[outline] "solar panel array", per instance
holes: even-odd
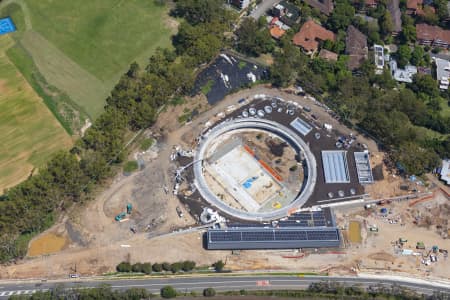
[[[303,120],[297,117],[297,118],[293,120],[290,124],[291,126],[303,135],[305,136],[312,130],[312,126]]]
[[[281,241],[339,241],[339,236],[338,232],[335,228],[323,230],[289,229],[262,229],[258,228],[250,231],[238,229],[216,229],[208,231],[209,237],[209,242],[258,242]]]
[[[349,183],[350,181],[348,166],[346,155],[347,151],[337,150],[333,150],[329,151],[322,151],[323,170],[325,177],[325,183]]]
[[[373,177],[372,171],[370,165],[368,153],[364,152],[354,152],[354,154],[356,165],[358,177],[358,179],[361,184],[373,183],[374,180]]]
[[[287,220],[281,221],[278,224],[278,226],[283,227],[326,227],[327,225],[332,226],[331,220],[327,220],[327,218],[324,211],[315,211],[313,212],[301,212],[295,213],[289,216]]]

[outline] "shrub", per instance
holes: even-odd
[[[171,264],[167,262],[163,262],[162,265],[162,269],[165,271],[170,271],[171,269]]]
[[[213,264],[214,267],[216,272],[222,272],[223,269],[225,265],[222,260],[220,260]]]
[[[176,273],[180,271],[182,267],[182,264],[178,262],[174,263],[171,265],[171,269],[172,273]]]
[[[203,295],[206,297],[211,297],[215,296],[216,292],[215,289],[211,288],[207,288],[203,290]]]
[[[162,270],[162,265],[158,263],[156,263],[152,265],[152,268],[154,272],[161,272]]]
[[[133,161],[135,160],[126,162],[123,168],[123,171],[126,173],[130,173],[136,171],[138,169],[138,165],[137,161]]]
[[[147,138],[143,140],[142,140],[140,144],[140,149],[141,151],[145,151],[147,150],[154,144],[155,140],[152,138]]]
[[[182,264],[182,270],[186,272],[192,271],[195,267],[195,262],[191,261],[184,261]]]
[[[116,266],[116,270],[119,272],[131,272],[132,270],[131,264],[128,262],[122,262]]]
[[[136,263],[132,265],[132,271],[135,272],[142,272],[142,264],[140,263]]]
[[[177,295],[177,293],[175,289],[171,286],[166,286],[160,289],[162,290],[160,291],[161,297],[166,298],[175,298]]]
[[[142,269],[141,267],[143,273],[147,274],[151,274],[152,270],[152,265],[149,263],[143,263],[142,265]]]

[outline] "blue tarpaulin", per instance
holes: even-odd
[[[0,19],[0,35],[5,34],[16,31],[16,28],[11,18],[9,17],[4,18]]]

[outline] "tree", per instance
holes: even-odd
[[[177,295],[177,293],[175,289],[171,286],[166,286],[162,288],[161,287],[160,293],[161,297],[166,298],[175,298]]]
[[[212,297],[216,295],[216,292],[214,288],[207,288],[203,290],[203,296],[208,297]]]
[[[225,14],[225,11],[223,7],[223,2],[220,0],[185,0],[181,1],[177,1],[176,6],[173,12],[176,16],[183,17],[190,23],[194,25],[201,23],[205,23],[210,22],[213,20],[222,18]]]
[[[222,272],[225,265],[222,260],[218,260],[220,261],[215,262],[213,265],[215,269],[216,272]]]
[[[163,262],[162,265],[162,269],[165,271],[170,271],[171,269],[171,264],[167,262]]]
[[[412,53],[411,54],[411,63],[416,66],[424,66],[425,64],[425,58],[424,60],[425,53],[422,47],[420,46],[415,46]]]
[[[400,45],[398,49],[397,54],[398,64],[400,68],[404,68],[409,62],[412,56],[410,47],[407,45]]]
[[[355,10],[353,6],[349,2],[348,0],[340,0],[342,1],[337,1],[334,9],[328,21],[328,28],[336,32],[339,30],[346,30],[349,25],[350,25],[355,14]]]
[[[170,269],[173,272],[171,273],[176,273],[180,272],[181,268],[182,268],[182,264],[179,262],[174,262],[176,263],[172,263]]]
[[[412,43],[416,41],[416,30],[413,18],[409,15],[403,14],[402,17],[402,28],[401,37],[403,41],[403,43]]]
[[[384,38],[391,34],[394,28],[394,26],[392,20],[391,14],[386,10],[382,17],[380,19],[380,31]]]
[[[152,265],[149,263],[143,263],[142,266],[142,272],[146,274],[151,274],[152,270]]]
[[[260,27],[257,21],[252,18],[247,18],[242,21],[240,27],[236,30],[236,34],[238,37],[237,46],[238,50],[249,55],[256,56],[260,54],[269,52],[273,50],[275,45],[266,26]]]
[[[156,272],[162,272],[163,269],[161,264],[157,263],[154,263],[152,266],[153,271]]]
[[[182,270],[186,272],[192,271],[195,267],[195,262],[191,261],[184,261],[182,264]]]
[[[130,272],[132,271],[132,267],[130,263],[128,262],[122,262],[117,265],[116,270],[119,272]]]
[[[140,263],[136,263],[132,265],[132,271],[135,272],[139,273],[143,271],[142,268],[142,264]]]

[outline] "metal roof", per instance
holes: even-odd
[[[326,151],[322,151],[323,170],[325,177],[325,183],[349,183],[350,181],[348,166],[346,155],[348,151],[338,150],[330,150]]]
[[[357,170],[358,178],[359,182],[362,184],[373,183],[373,180],[374,182],[371,166],[370,168],[369,156],[368,152],[354,152],[354,156]]]
[[[317,228],[313,227],[309,228],[294,228],[290,227],[282,228],[269,228],[248,227],[244,228],[214,229],[208,229],[206,236],[207,249],[212,250],[219,250],[258,249],[286,249],[307,248],[330,247],[339,247],[340,243],[340,237],[338,228]]]
[[[297,117],[297,118],[293,120],[290,124],[291,126],[303,135],[305,136],[312,130],[312,126],[303,120]]]

